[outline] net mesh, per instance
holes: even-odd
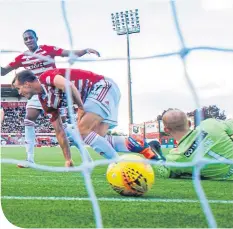
[[[103,228],[104,226],[102,222],[101,212],[92,182],[91,177],[91,173],[94,168],[101,165],[106,165],[115,162],[121,161],[122,159],[111,160],[103,159],[95,161],[88,161],[88,154],[80,135],[79,131],[76,127],[77,136],[76,134],[75,139],[78,143],[83,161],[81,165],[69,168],[63,167],[55,167],[35,164],[29,163],[29,167],[39,170],[53,172],[83,172],[85,183],[91,203],[92,203],[96,226],[96,228]],[[141,57],[132,57],[131,60],[140,60],[160,58],[178,56],[181,60],[183,64],[184,74],[184,78],[189,88],[195,102],[195,107],[200,110],[200,100],[193,83],[188,73],[187,68],[186,57],[192,52],[203,50],[207,51],[222,52],[233,52],[233,49],[217,47],[205,46],[187,47],[180,24],[176,5],[176,1],[170,0],[170,5],[173,21],[180,44],[180,50],[175,52],[170,52]],[[202,186],[200,176],[202,167],[208,164],[216,164],[221,162],[215,160],[205,159],[201,157],[202,147],[199,147],[199,151],[192,162],[184,163],[163,162],[162,164],[172,167],[194,167],[193,180],[194,187],[200,202],[208,224],[209,228],[216,228],[217,224]],[[70,69],[75,62],[112,61],[123,61],[128,60],[125,58],[113,58],[89,59],[84,60],[76,58],[74,54],[71,51],[68,59],[69,67]],[[67,16],[66,1],[61,0],[61,4],[62,14],[66,28],[70,46],[70,50],[74,50],[73,45],[72,33]],[[70,118],[73,125],[76,126],[75,124],[72,106],[71,92],[69,87],[66,85],[68,105]],[[2,158],[0,163],[15,164],[24,163],[24,161]],[[29,55],[48,61],[53,62],[55,61],[53,59],[30,53]],[[161,162],[151,161],[152,160],[141,159],[142,162],[148,163],[154,165],[158,164],[161,165]],[[1,53],[20,53],[18,50],[1,50]],[[233,165],[233,161],[225,159],[221,161],[222,163],[231,164]],[[69,79],[70,75],[70,71],[66,71],[66,78]],[[124,159],[124,161],[139,161],[130,159],[131,160]],[[202,117],[196,117],[199,119]]]

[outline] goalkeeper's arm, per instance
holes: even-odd
[[[224,127],[227,134],[232,137],[233,140],[233,119],[228,119],[230,120],[223,121]]]
[[[170,177],[171,173],[170,167],[169,169],[167,166],[163,165],[153,165],[153,167],[155,174],[156,178],[161,178],[165,179]]]
[[[153,168],[155,172],[155,176],[158,178],[164,178],[162,179],[173,178],[179,178],[183,175],[180,173],[176,173],[172,171],[171,170],[170,168],[165,165],[153,165]]]
[[[180,178],[182,174],[180,170],[180,169],[171,168],[166,165],[160,164],[162,165],[158,164],[160,165],[154,165],[153,167],[155,171],[156,176],[160,178]],[[177,155],[179,155],[178,150],[178,148],[174,148],[173,150],[172,148],[166,156],[167,161],[172,162],[176,162],[177,158]]]
[[[148,143],[154,153],[159,154],[162,160],[166,161],[166,159],[162,152],[160,143],[156,140],[155,140],[153,141],[152,141]]]

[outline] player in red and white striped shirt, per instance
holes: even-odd
[[[38,38],[35,31],[29,29],[24,32],[23,35],[24,42],[28,49],[29,50],[17,56],[14,61],[10,63],[5,67],[1,67],[1,76],[3,76],[15,69],[22,67],[26,69],[30,70],[37,76],[48,70],[56,68],[54,61],[55,56],[68,57],[71,50],[65,50],[54,46],[42,45],[37,45]],[[41,112],[42,108],[37,95],[34,95],[28,102],[26,108],[27,109],[26,116],[24,121],[25,127],[25,140],[27,156],[27,160],[34,163],[34,156],[35,134],[35,122]],[[83,50],[75,50],[73,51],[76,56],[80,57],[86,54],[92,53],[98,56],[101,56],[96,50],[92,49],[85,49]],[[22,168],[27,166],[20,165],[18,166]],[[35,55],[37,56],[32,56],[31,54]],[[51,59],[52,61],[48,60]]]
[[[10,62],[5,68],[1,67],[1,75],[3,76],[7,74],[13,70],[19,68],[19,67],[23,67],[26,69],[30,70],[37,76],[38,76],[42,73],[48,70],[56,68],[54,61],[53,61],[56,56],[67,57],[69,56],[70,50],[66,50],[53,46],[43,45],[39,45],[37,44],[38,38],[34,30],[26,30],[23,34],[23,36],[24,42],[28,49],[28,50],[21,54],[16,57],[14,61]],[[96,56],[100,56],[100,55],[96,50],[92,49],[86,49],[82,50],[73,50],[74,54],[80,57],[88,53],[92,53],[98,55]],[[43,57],[47,59],[42,59],[38,58],[38,56],[42,56]],[[53,60],[49,62],[48,58]],[[33,55],[31,54],[35,55],[37,56],[31,56]]]
[[[37,79],[35,75],[30,71],[23,71],[17,74],[12,83],[12,84],[19,92],[19,94],[29,99],[34,95],[38,95],[44,110],[46,113],[51,115],[51,119],[50,119],[55,130],[58,141],[63,151],[66,161],[66,165],[72,165],[69,145],[62,124],[60,115],[58,110],[63,100],[63,95],[66,90],[66,84],[70,88],[74,104],[78,106],[78,127],[81,135],[85,143],[89,145],[97,152],[106,158],[110,159],[118,156],[117,152],[137,152],[142,154],[149,159],[159,159],[157,155],[144,143],[141,145],[132,138],[127,139],[123,138],[112,139],[106,138],[107,131],[117,125],[118,109],[121,95],[117,84],[111,79],[92,72],[79,69],[70,69],[70,82],[65,77],[67,69],[55,69],[53,70],[49,70],[44,73]],[[68,130],[74,141],[76,133],[72,130]]]

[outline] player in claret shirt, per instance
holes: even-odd
[[[78,107],[78,127],[81,135],[85,143],[89,145],[97,152],[106,158],[113,158],[118,156],[117,152],[135,152],[142,153],[146,158],[158,160],[158,156],[152,152],[148,145],[140,145],[133,139],[118,138],[110,139],[105,137],[109,129],[117,126],[118,107],[121,95],[118,86],[113,80],[92,72],[79,69],[70,69],[70,81],[66,80],[65,77],[67,69],[55,69],[53,70],[49,70],[44,73],[38,78],[30,71],[26,70],[17,74],[12,83],[12,84],[19,92],[19,94],[29,99],[34,95],[38,95],[40,101],[45,112],[51,115],[51,121],[56,133],[58,141],[62,149],[68,166],[73,164],[71,158],[69,146],[62,124],[61,118],[58,111],[64,98],[64,94],[67,84],[71,90],[73,101]],[[71,129],[71,135],[75,134]]]
[[[67,57],[69,56],[70,50],[66,50],[54,46],[44,45],[37,45],[38,38],[35,31],[28,29],[23,33],[23,37],[24,43],[28,49],[27,51],[17,56],[14,61],[10,63],[5,67],[1,67],[1,77],[7,74],[13,70],[22,67],[31,70],[37,77],[44,72],[52,69],[56,68],[55,63],[51,61],[41,59],[36,56],[32,56],[31,54],[37,55],[46,58],[54,59],[56,56]],[[34,156],[35,134],[35,122],[40,114],[42,108],[37,95],[36,95],[28,100],[26,108],[26,116],[24,120],[25,128],[25,142],[27,157],[27,161],[34,162]],[[92,49],[85,49],[83,50],[75,50],[73,51],[76,56],[80,57],[86,54],[92,53],[98,56],[101,56],[96,50]],[[27,167],[25,162],[25,165],[18,165],[18,167],[23,168]]]

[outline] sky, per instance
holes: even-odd
[[[180,50],[180,43],[176,32],[169,2],[165,0],[120,0],[116,1],[110,0],[73,0],[66,2],[67,13],[72,33],[74,49],[94,48],[100,52],[101,58],[116,57],[127,57],[126,36],[118,36],[112,28],[111,13],[128,10],[139,9],[141,33],[130,35],[130,51],[131,57],[147,56]],[[187,111],[195,110],[195,104],[191,90],[187,84],[181,60],[177,55],[172,57],[143,60],[131,60],[133,107],[134,122],[138,123],[155,119],[162,111],[171,107],[175,107]],[[27,29],[35,30],[39,38],[38,44],[52,45],[67,49],[71,48],[68,35],[62,15],[61,4],[59,0],[39,1],[0,0],[0,26],[1,30],[0,49],[5,50],[16,50],[21,52],[26,50],[21,34]],[[203,51],[190,52],[187,58],[187,70],[200,100],[201,106],[214,104],[218,105],[221,110],[225,110],[228,116],[233,116],[233,53]],[[177,0],[177,11],[185,42],[188,47],[203,46],[212,46],[229,48],[233,49],[233,6],[228,4],[229,8],[219,10],[212,4],[207,7],[208,0],[203,1],[199,0]],[[72,67],[86,69],[114,79],[119,85],[122,95],[119,112],[119,125],[117,130],[127,133],[128,127],[127,60],[122,61],[94,62],[77,62]],[[0,58],[0,66],[5,66],[19,53],[1,53]],[[14,73],[1,77],[1,83],[10,83]],[[57,67],[66,67],[65,58],[56,58]],[[93,54],[80,59],[84,60],[88,58],[97,59]]]

